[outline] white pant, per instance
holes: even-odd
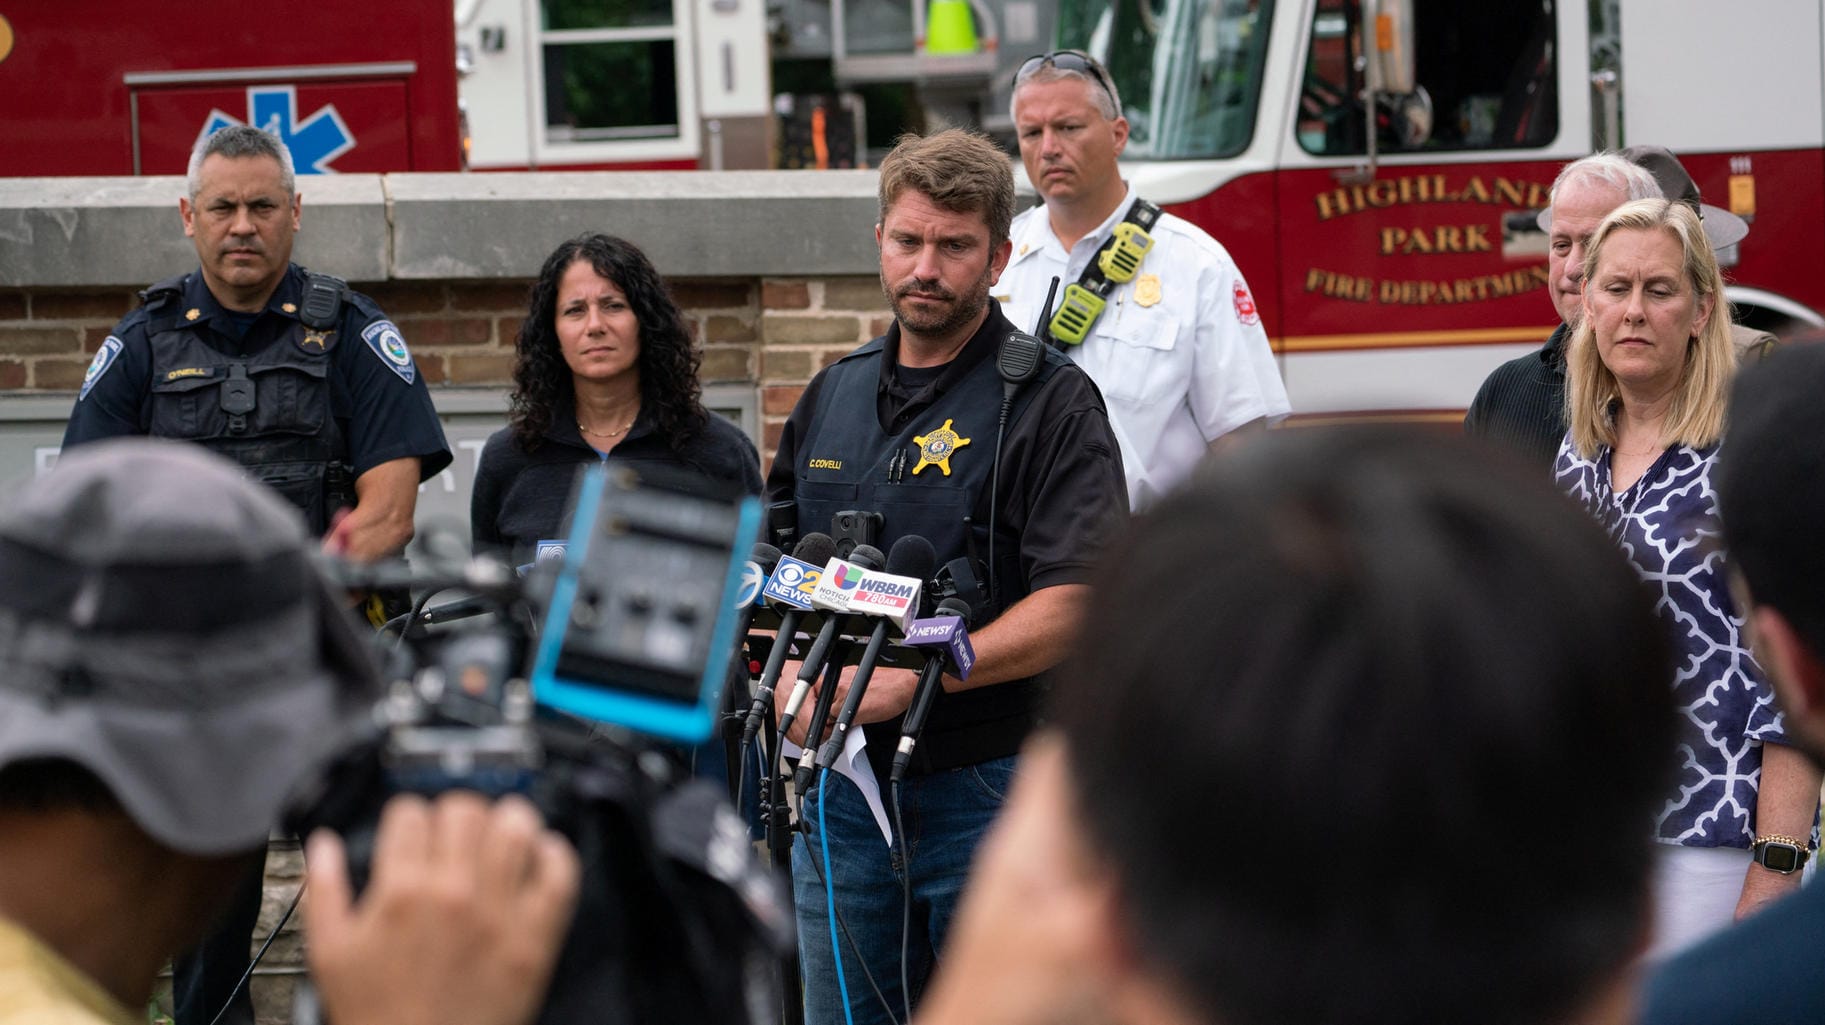
[[[1646,957],[1649,961],[1664,959],[1732,924],[1750,859],[1749,851],[1731,847],[1711,848],[1659,845],[1655,870],[1654,889],[1654,938]]]

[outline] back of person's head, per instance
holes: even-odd
[[[1410,431],[1280,431],[1212,462],[1136,524],[1100,570],[1082,652],[1058,686],[1056,713],[1089,846],[1106,857],[1139,960],[1201,1019],[1231,1025],[1308,1022],[1342,1025],[1460,1022],[1531,1025],[1560,1021],[1619,974],[1643,939],[1652,848],[1649,826],[1672,767],[1674,721],[1663,632],[1638,581],[1605,534],[1545,482],[1460,440]]]
[[[884,224],[893,205],[908,191],[920,193],[937,206],[952,212],[980,215],[989,231],[991,248],[1007,242],[1016,203],[1011,163],[1005,153],[983,134],[954,127],[925,136],[909,133],[900,137],[879,168],[878,195],[880,220]]]
[[[1741,573],[1756,603],[1777,609],[1812,650],[1815,658],[1825,658],[1825,544],[1818,539],[1819,524],[1825,521],[1825,375],[1825,332],[1795,339],[1742,371],[1734,387],[1727,442],[1720,450],[1716,474],[1720,517],[1728,556]]]
[[[130,438],[68,450],[53,471],[20,488],[0,506],[0,781],[0,802],[15,810],[121,810],[155,842],[181,853],[208,856],[254,849],[263,842],[292,790],[316,770],[378,697],[378,682],[353,627],[312,561],[305,527],[295,508],[226,460],[187,443]]]

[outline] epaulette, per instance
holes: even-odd
[[[885,348],[885,335],[872,339],[842,356],[831,364],[846,362],[880,352]]]
[[[137,293],[142,306],[154,312],[169,303],[176,301],[182,293],[187,274],[181,274],[158,282]]]

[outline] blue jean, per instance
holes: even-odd
[[[860,792],[849,780],[829,771],[807,796],[803,813],[811,831],[809,844],[802,834],[794,843],[792,865],[807,1025],[840,1025],[844,1022],[822,876],[824,852],[818,829],[820,800],[829,838],[829,858],[836,905],[847,931],[838,930],[850,1010],[856,1025],[888,1025],[890,1018],[863,973],[857,949],[896,1019],[903,1019],[907,1002],[901,988],[902,874],[910,870],[912,895],[911,930],[907,971],[914,1006],[942,948],[977,846],[1003,804],[1015,771],[1016,757],[1008,757],[907,779],[901,788],[905,834],[888,847]]]

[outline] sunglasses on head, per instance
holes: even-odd
[[[1100,67],[1087,55],[1077,50],[1059,50],[1031,57],[1022,63],[1013,80],[1017,87],[1022,79],[1034,73],[1048,64],[1061,70],[1086,74],[1099,85],[1113,102],[1114,92]]]

